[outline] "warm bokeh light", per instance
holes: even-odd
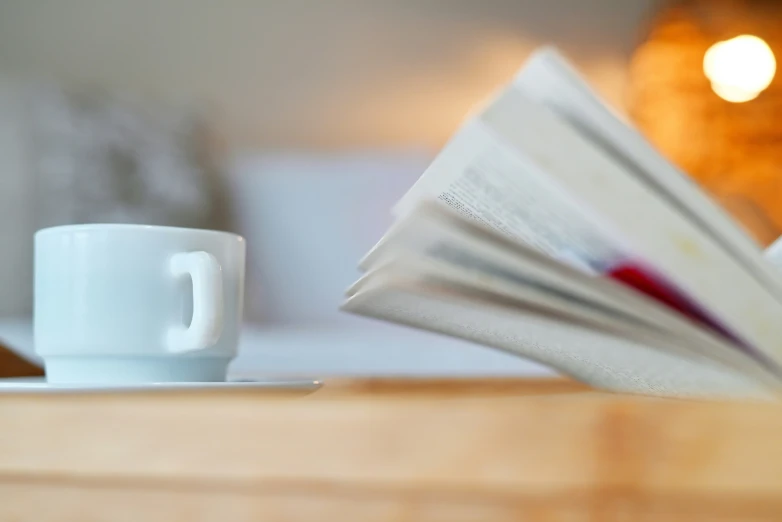
[[[709,80],[715,93],[726,101],[738,103],[754,99],[765,89],[769,86],[774,77],[776,69],[776,62],[773,52],[766,42],[756,36],[748,35],[743,35],[716,43],[709,48],[705,54],[703,62],[704,73]]]
[[[743,103],[755,99],[760,93],[760,91],[747,91],[728,85],[712,82],[711,85],[712,89],[720,98],[733,103]]]

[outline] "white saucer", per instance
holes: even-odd
[[[80,393],[131,392],[177,390],[218,390],[265,389],[271,391],[277,390],[311,392],[321,387],[323,383],[314,380],[230,379],[225,382],[167,382],[111,385],[103,384],[48,384],[42,376],[32,378],[18,378],[0,379],[0,393]]]

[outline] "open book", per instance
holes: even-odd
[[[513,80],[467,119],[418,181],[393,209],[396,222],[359,264],[366,274],[348,290],[345,311],[450,335],[539,361],[595,386],[616,391],[675,396],[773,396],[782,383],[782,272],[764,257],[761,248],[685,175],[670,164],[635,130],[606,107],[555,49],[545,48],[535,52]]]

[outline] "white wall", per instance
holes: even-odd
[[[554,42],[572,56],[610,100],[620,102],[624,62],[640,33],[639,25],[657,0],[86,0],[3,0],[0,4],[0,71],[63,79],[82,84],[103,85],[161,96],[205,101],[213,108],[230,142],[235,146],[282,145],[338,146],[419,144],[440,145],[466,111],[492,88],[507,79],[537,43]]]
[[[21,99],[20,85],[10,81],[0,81],[0,315],[22,315],[30,312],[32,299],[32,235],[34,231],[34,210],[31,206],[33,186],[32,177],[28,175],[29,155],[24,130],[25,121]]]

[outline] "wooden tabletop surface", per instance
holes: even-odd
[[[361,521],[617,521],[782,520],[782,410],[778,404],[690,402],[601,393],[565,380],[365,380],[334,380],[314,392],[231,391],[77,395],[0,395],[0,520],[70,521],[353,520]]]

